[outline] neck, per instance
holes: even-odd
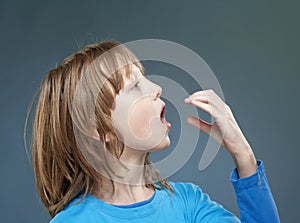
[[[146,154],[140,151],[133,150],[129,148],[125,148],[123,153],[120,159],[122,165],[114,165],[113,171],[118,174],[111,180],[103,176],[100,183],[96,183],[93,194],[100,199],[108,203],[119,205],[124,205],[134,203],[145,200],[149,199],[154,193],[153,189],[145,187],[146,181],[144,171],[144,166]]]

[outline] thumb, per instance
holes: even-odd
[[[187,120],[188,123],[193,126],[199,129],[209,135],[210,135],[211,130],[212,126],[212,124],[208,123],[203,120],[197,118],[193,116],[189,116]]]

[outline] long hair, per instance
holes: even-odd
[[[76,138],[76,129],[82,132],[80,128],[80,122],[88,122],[89,116],[85,111],[89,109],[85,99],[87,92],[91,92],[91,89],[86,89],[85,94],[80,94],[81,99],[76,101],[76,91],[83,77],[89,74],[108,80],[101,85],[96,97],[95,107],[93,111],[95,116],[93,122],[98,135],[101,141],[104,142],[105,148],[118,159],[121,155],[124,149],[124,145],[121,140],[113,140],[106,142],[105,137],[109,132],[114,134],[111,118],[111,111],[114,105],[114,99],[116,95],[124,85],[123,79],[123,75],[119,75],[118,71],[113,71],[114,75],[108,76],[107,69],[114,67],[119,58],[117,54],[113,54],[104,60],[104,68],[99,63],[95,63],[95,60],[113,48],[122,45],[118,42],[114,41],[104,41],[97,44],[87,46],[83,49],[67,58],[58,66],[54,69],[49,71],[40,87],[39,97],[36,108],[33,126],[32,143],[32,156],[34,167],[35,178],[38,194],[52,217],[62,210],[70,201],[80,194],[83,194],[83,198],[89,193],[91,193],[95,184],[104,176],[97,171],[88,159],[89,156],[94,156],[96,152],[89,148],[81,148],[90,146],[90,144],[80,143]],[[153,166],[148,153],[145,160],[144,167],[145,176],[151,180],[144,185],[149,188],[158,189],[166,188],[170,191],[173,191],[171,187],[165,179],[161,178],[158,170]],[[145,74],[141,64],[129,49],[122,47],[122,51],[127,57],[121,54],[121,57],[126,59],[129,54],[131,58],[135,58],[134,64]],[[84,112],[74,114],[73,104],[79,103],[76,108],[81,106]],[[95,162],[105,161],[105,157],[99,156],[103,153],[98,153],[99,159]],[[130,70],[127,66],[126,71],[126,75],[130,75]],[[97,80],[92,82],[93,85],[99,85]],[[88,151],[85,155],[83,151]],[[111,181],[113,188],[114,183]]]

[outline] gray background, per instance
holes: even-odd
[[[26,158],[23,139],[23,130],[26,113],[33,96],[46,72],[54,67],[58,62],[84,45],[105,39],[114,39],[124,42],[146,38],[156,38],[170,40],[189,47],[201,56],[211,67],[219,80],[227,102],[231,107],[240,126],[255,151],[257,158],[264,160],[269,181],[283,222],[297,222],[300,196],[298,191],[299,175],[296,165],[299,160],[298,136],[299,112],[298,86],[300,81],[298,64],[299,54],[299,9],[300,5],[298,1],[259,0],[247,1],[232,0],[186,1],[101,1],[92,0],[54,1],[12,0],[1,1],[0,10],[0,52],[1,73],[0,77],[1,123],[0,131],[1,143],[0,170],[0,202],[1,222],[47,222],[49,218],[37,195],[34,182],[32,166]],[[202,189],[238,216],[238,211],[234,193],[228,176],[234,165],[229,155],[222,149],[212,164],[205,171],[199,172],[198,167],[203,147],[201,142],[205,141],[205,135],[201,134],[199,147],[185,166],[170,179],[178,181],[191,181],[200,185]],[[176,113],[170,112],[173,108],[169,105],[169,120],[177,121]],[[173,128],[170,133],[176,143],[177,129]],[[156,72],[161,65],[147,68]],[[163,152],[155,155],[157,159],[168,152]],[[166,68],[177,72],[175,68]],[[187,85],[192,86],[192,82]]]

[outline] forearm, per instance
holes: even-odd
[[[223,143],[223,145],[231,155],[235,163],[238,173],[239,178],[242,178],[247,177],[256,173],[257,165],[256,159],[253,151],[250,145],[241,130],[238,126],[236,122],[233,120],[230,122],[231,126],[235,126],[235,127],[231,129],[235,129],[232,133],[231,137],[224,138]]]
[[[238,137],[235,143],[227,144],[227,148],[232,156],[236,166],[236,169],[232,175],[231,179],[236,192],[239,207],[241,216],[241,222],[270,222],[279,223],[280,221],[276,205],[275,203],[267,180],[262,162],[256,160],[254,153],[251,147],[242,133],[241,133],[240,137]]]
[[[235,151],[231,153],[231,155],[235,163],[238,173],[239,178],[244,178],[252,175],[255,173],[256,173],[257,166],[257,162],[254,154],[253,151],[248,143],[244,143],[242,144],[236,144],[236,147],[238,148],[231,148],[231,151]]]
[[[250,176],[243,178],[242,179],[238,177],[237,169],[234,170],[231,175],[231,181],[234,187],[236,193],[238,204],[240,211],[241,222],[251,222],[264,223],[266,222],[279,223],[280,221],[276,205],[273,198],[265,173],[264,167],[262,161],[257,161],[258,165],[259,164],[256,170],[256,173]]]

